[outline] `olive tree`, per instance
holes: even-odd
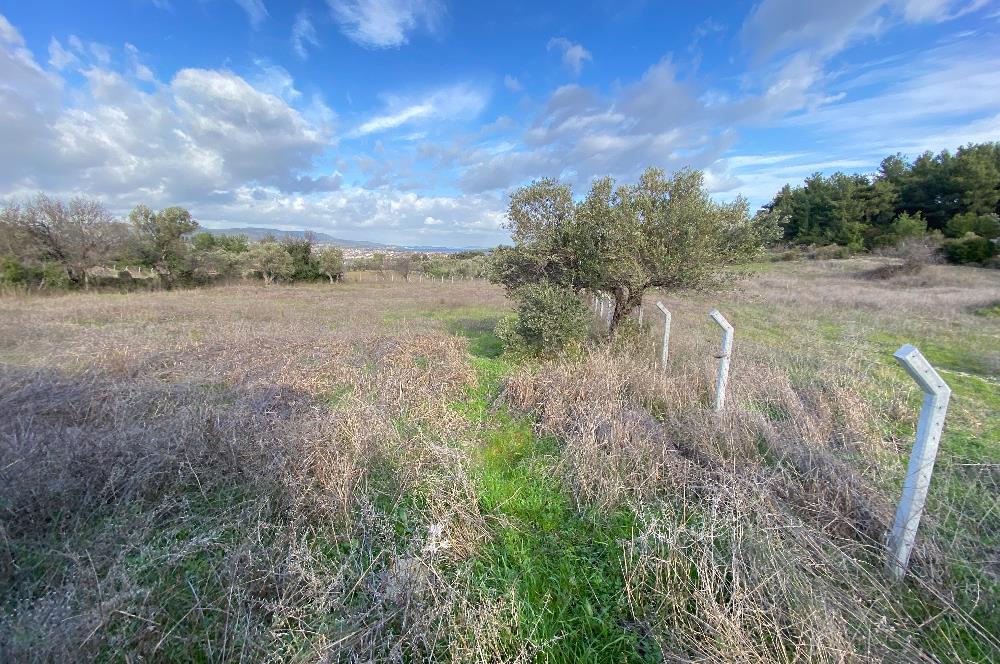
[[[152,265],[169,286],[176,282],[179,274],[186,271],[188,260],[188,246],[184,236],[197,230],[200,226],[183,207],[169,207],[157,212],[144,205],[138,205],[129,213],[129,220],[138,235],[140,252],[148,263]]]
[[[702,172],[685,169],[668,176],[660,169],[649,167],[635,184],[617,186],[609,176],[595,181],[585,199],[575,203],[570,186],[551,179],[537,181],[514,192],[509,205],[508,226],[515,245],[494,251],[490,270],[493,280],[504,285],[516,300],[519,288],[544,281],[578,292],[584,290],[609,292],[615,302],[609,329],[612,336],[619,323],[638,306],[648,288],[705,288],[715,286],[725,276],[726,268],[752,260],[777,234],[777,225],[769,215],[750,216],[747,202],[741,197],[730,203],[717,203],[706,193]]]
[[[292,257],[281,244],[274,241],[262,241],[251,246],[249,250],[243,254],[244,265],[247,272],[259,273],[268,286],[277,279],[288,279],[294,274],[294,262]]]
[[[344,255],[342,250],[336,247],[327,247],[318,253],[317,259],[319,272],[327,276],[331,283],[340,278],[344,271]]]

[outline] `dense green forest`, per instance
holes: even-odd
[[[873,176],[837,172],[827,177],[817,172],[798,187],[786,185],[765,208],[764,212],[776,215],[782,228],[785,242],[803,245],[838,245],[857,251],[889,247],[909,238],[922,237],[940,245],[946,256],[954,262],[987,263],[997,255],[997,242],[1000,232],[1000,143],[992,142],[961,147],[953,153],[946,150],[936,154],[926,152],[910,163],[900,154],[885,158]]]

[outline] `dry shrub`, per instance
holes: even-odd
[[[146,660],[341,661],[397,660],[453,653],[454,660],[491,661],[514,614],[509,597],[481,597],[458,571],[488,534],[468,474],[469,456],[461,450],[471,425],[451,407],[475,379],[467,360],[467,342],[417,322],[396,333],[382,318],[388,307],[437,297],[414,286],[385,293],[368,293],[331,304],[327,289],[248,289],[144,295],[43,298],[1,303],[11,314],[0,326],[15,333],[1,351],[18,362],[0,365],[0,585],[6,611],[0,618],[0,661]],[[452,290],[473,305],[493,296],[470,285]]]
[[[599,351],[582,363],[548,363],[540,371],[520,370],[505,383],[504,399],[516,409],[536,415],[540,430],[563,441],[559,473],[580,504],[606,510],[626,505],[640,517],[641,531],[625,545],[623,562],[629,604],[636,618],[654,637],[667,661],[930,661],[934,659],[907,635],[918,629],[881,574],[882,541],[893,519],[893,502],[872,480],[876,462],[885,452],[870,405],[847,386],[849,379],[820,373],[801,387],[747,343],[733,366],[725,412],[710,412],[715,360],[698,353],[699,348],[680,340],[671,351],[670,370],[664,377],[647,362]],[[942,572],[941,557],[923,537],[912,561],[918,578],[929,579]]]

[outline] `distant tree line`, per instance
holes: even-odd
[[[808,178],[802,186],[785,186],[765,208],[780,224],[785,242],[800,245],[838,245],[852,251],[870,250],[893,246],[907,239],[920,238],[938,245],[951,261],[961,263],[995,264],[1000,236],[1000,142],[967,145],[952,153],[946,150],[936,154],[926,152],[910,163],[899,154],[884,158],[877,173],[871,176],[836,173],[827,177],[817,173]]]
[[[461,279],[479,278],[484,276],[487,259],[486,253],[482,251],[463,251],[444,255],[430,255],[419,252],[405,252],[390,256],[382,252],[375,252],[369,257],[355,259],[349,262],[349,269],[356,271],[371,271],[379,273],[394,272],[407,281],[412,275],[418,273],[428,278]]]
[[[199,285],[240,278],[259,279],[269,284],[277,280],[296,281],[338,280],[344,274],[344,253],[337,247],[318,247],[311,237],[276,239],[270,236],[252,244],[245,236],[225,236],[204,232],[186,209],[172,206],[156,212],[143,204],[134,208],[124,220],[116,219],[102,204],[78,197],[66,203],[41,194],[23,202],[10,202],[0,207],[0,284],[51,289],[97,286],[147,286],[168,288]]]
[[[458,252],[447,256],[408,252],[392,254],[378,253],[346,262],[342,249],[317,243],[313,236],[276,238],[269,235],[254,243],[242,235],[222,235],[203,230],[186,209],[172,206],[156,212],[143,204],[136,207],[123,219],[114,217],[101,203],[80,197],[65,202],[41,194],[27,200],[0,205],[0,284],[40,289],[69,289],[93,287],[132,288],[169,288],[195,286],[241,279],[258,279],[265,283],[330,281],[342,280],[347,270],[393,271],[406,281],[416,272],[432,278],[463,279],[483,276],[486,257],[483,251]]]

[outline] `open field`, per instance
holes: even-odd
[[[652,330],[578,358],[528,365],[505,359],[491,329],[510,307],[500,290],[483,283],[358,283],[0,298],[0,650],[2,661],[616,661],[997,661],[1000,642],[1000,273],[934,265],[926,273],[878,281],[862,277],[874,260],[764,264],[729,293],[659,296],[674,314],[667,376],[652,364],[661,321],[649,297],[644,312]],[[882,577],[882,539],[893,518],[921,396],[890,354],[906,342],[918,345],[955,391],[909,579],[897,587]],[[737,327],[728,408],[720,417],[708,412],[719,332],[705,314],[715,306]]]

